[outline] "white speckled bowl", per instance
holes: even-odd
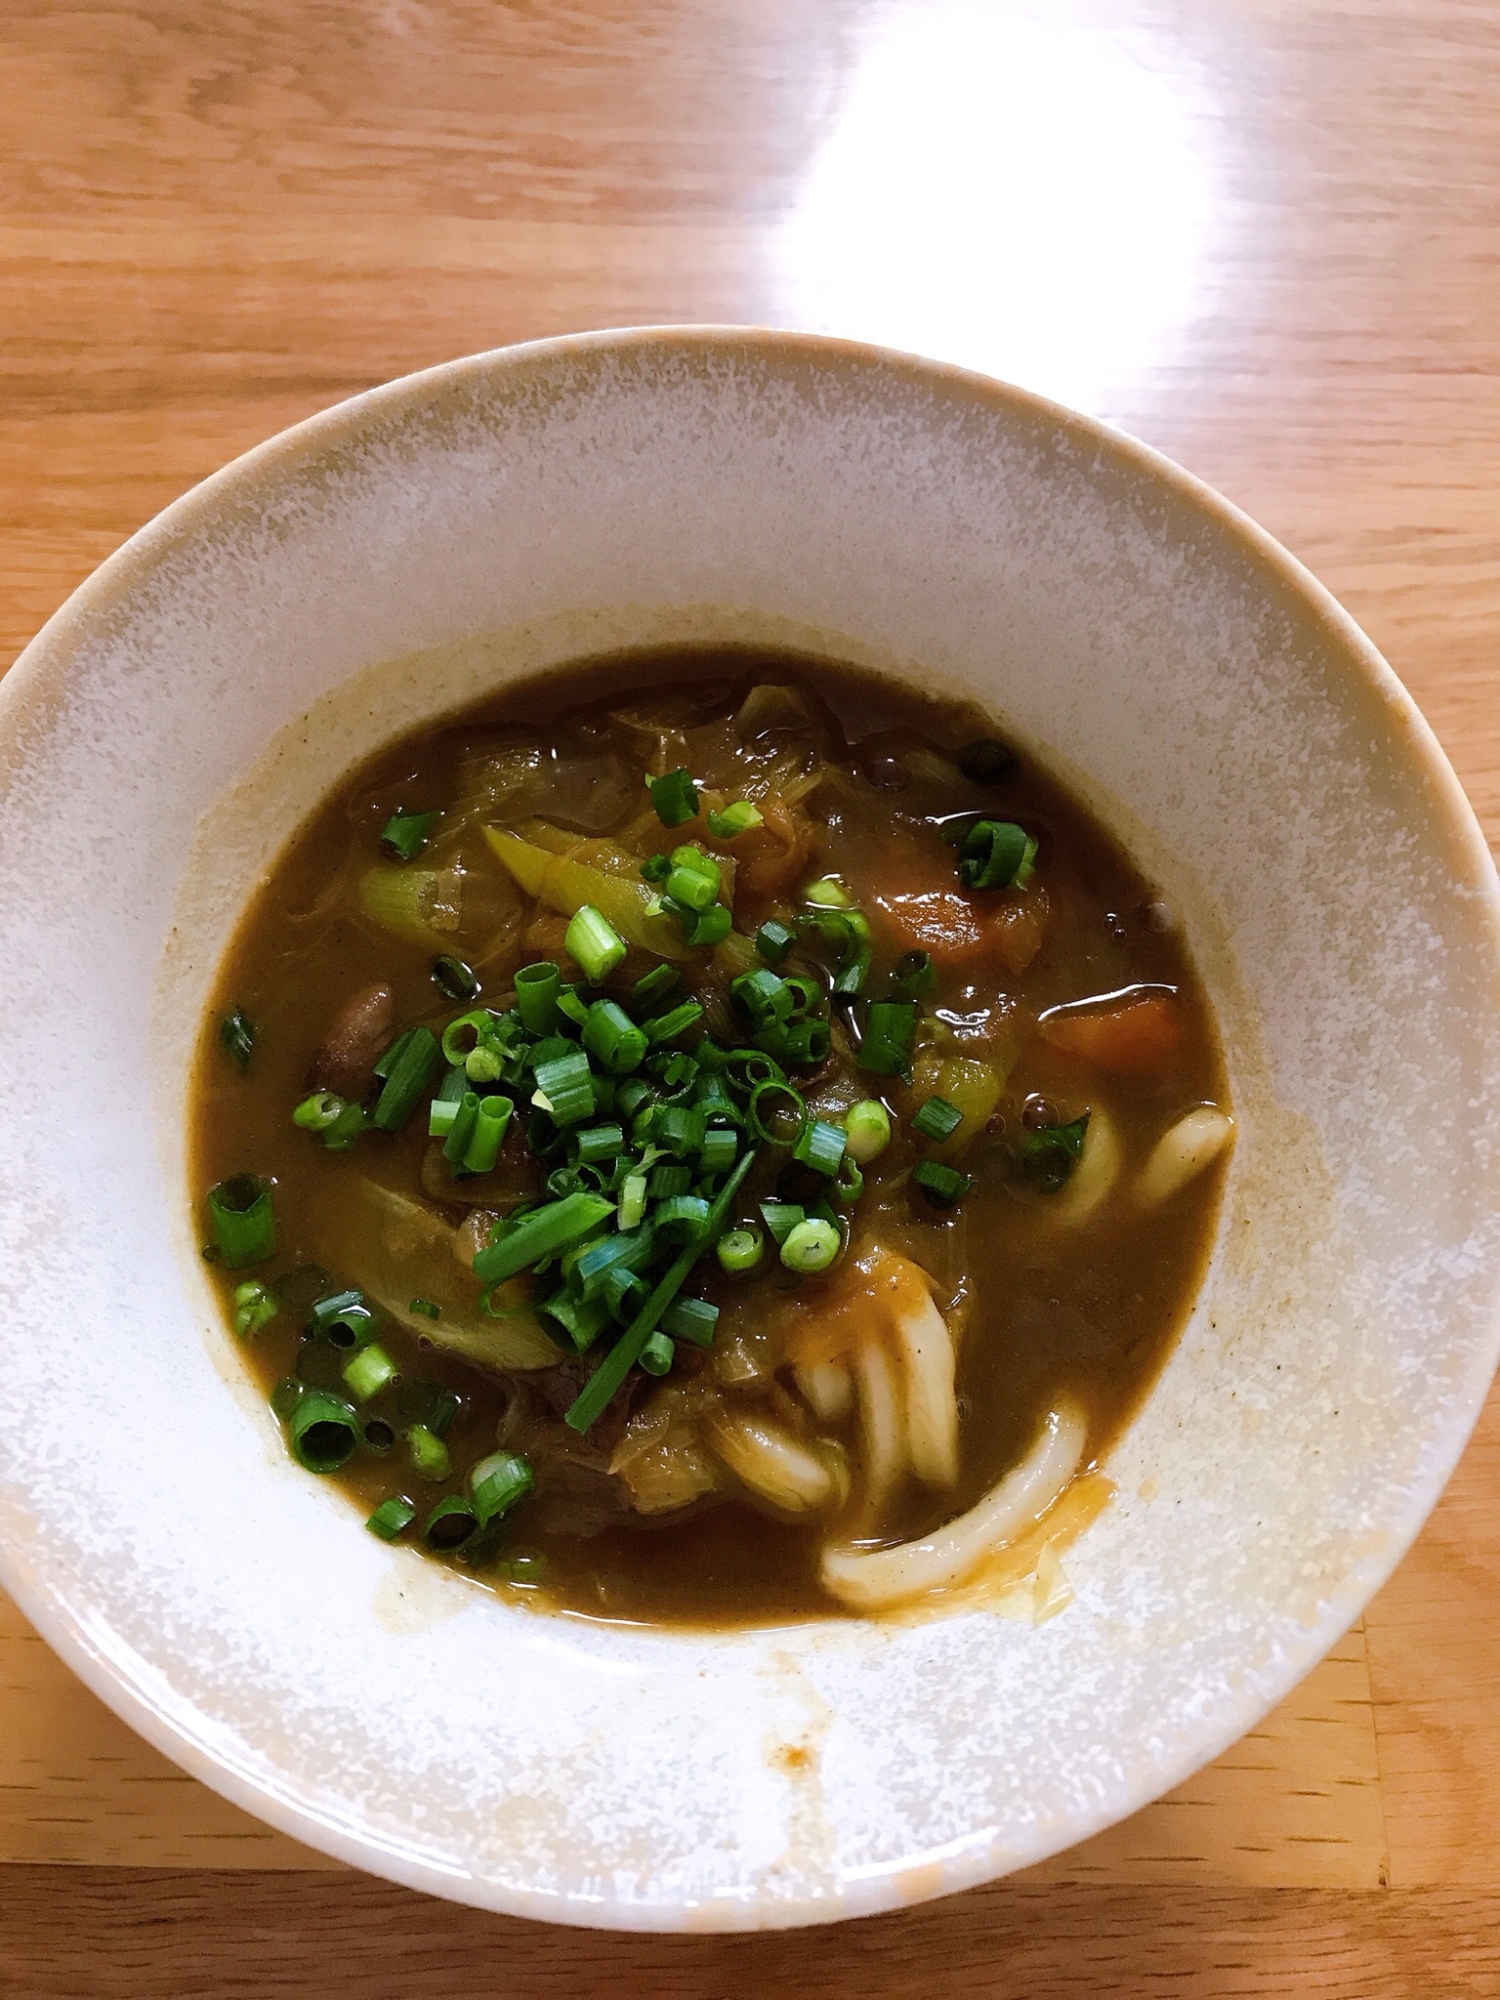
[[[1162,1793],[1252,1725],[1341,1634],[1408,1545],[1461,1450],[1497,1360],[1497,907],[1492,865],[1451,771],[1392,675],[1329,597],[1262,533],[1171,465],[1075,416],[992,382],[875,350],[772,334],[692,330],[582,336],[465,360],[358,398],[253,452],[145,528],[52,619],[0,691],[5,800],[0,826],[0,1118],[0,1580],[94,1690],[192,1773],[313,1846],[415,1886],[498,1909],[595,1925],[671,1929],[789,1925],[877,1910],[979,1882],[1058,1850]],[[604,645],[686,635],[790,638],[984,702],[1098,806],[1183,909],[1224,1030],[1241,1130],[1212,1268],[1181,1346],[1109,1466],[1120,1495],[1067,1557],[1078,1603],[1038,1630],[974,1612],[903,1626],[829,1624],[706,1639],[533,1617],[366,1535],[347,1502],[293,1467],[217,1321],[197,1258],[184,1169],[187,1055],[217,955],[281,836],[349,759],[510,675]]]

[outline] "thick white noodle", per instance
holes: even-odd
[[[914,1288],[911,1302],[894,1314],[894,1331],[905,1378],[907,1427],[911,1468],[919,1479],[930,1485],[951,1486],[958,1481],[958,1423],[953,1342],[945,1321],[925,1289]]]
[[[1081,1413],[1066,1405],[1049,1415],[1032,1450],[971,1510],[925,1539],[875,1551],[829,1546],[822,1555],[821,1575],[824,1586],[842,1601],[860,1610],[884,1610],[932,1591],[961,1584],[986,1556],[1014,1539],[1041,1516],[1073,1478],[1083,1453],[1086,1431]]]
[[[899,1480],[907,1464],[906,1436],[892,1364],[879,1335],[868,1336],[853,1356],[853,1369],[859,1396],[863,1451],[864,1485],[869,1506],[878,1507]]]
[[[1218,1157],[1233,1136],[1233,1119],[1213,1105],[1201,1105],[1190,1111],[1166,1131],[1153,1148],[1135,1184],[1135,1197],[1142,1206],[1157,1206],[1176,1194]]]
[[[831,1423],[840,1421],[847,1415],[852,1405],[853,1387],[847,1367],[841,1360],[803,1365],[793,1369],[793,1379],[802,1396],[821,1421]]]
[[[835,1485],[827,1464],[781,1426],[760,1415],[738,1413],[716,1417],[707,1431],[714,1451],[737,1479],[776,1508],[792,1514],[810,1512],[827,1502]]]
[[[1070,1178],[1062,1190],[1048,1199],[1046,1213],[1056,1222],[1071,1226],[1080,1223],[1093,1213],[1115,1185],[1122,1166],[1122,1151],[1115,1123],[1103,1108],[1096,1105],[1092,1107],[1080,1157]]]

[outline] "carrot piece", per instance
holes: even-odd
[[[1101,1069],[1136,1075],[1160,1067],[1178,1047],[1182,1033],[1181,1011],[1175,996],[1157,993],[1139,996],[1102,1011],[1060,1014],[1039,1024],[1039,1036],[1054,1049],[1079,1057]]]

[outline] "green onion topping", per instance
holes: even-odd
[[[237,1269],[263,1261],[275,1252],[275,1228],[270,1183],[253,1174],[243,1173],[221,1182],[210,1190],[207,1200],[218,1260],[226,1269]]]
[[[220,1021],[218,1030],[220,1043],[242,1072],[248,1069],[254,1047],[255,1033],[254,1026],[237,1003]]]
[[[967,1194],[973,1183],[970,1177],[941,1162],[925,1159],[913,1170],[912,1180],[931,1204],[943,1208],[951,1207]]]
[[[590,984],[599,985],[623,961],[628,947],[600,912],[591,905],[583,904],[570,920],[565,936],[565,949],[583,971]]]
[[[368,1518],[365,1525],[370,1532],[385,1541],[394,1541],[416,1517],[416,1508],[404,1498],[392,1497],[382,1502]]]
[[[432,830],[442,816],[439,812],[412,813],[399,808],[387,822],[380,834],[380,844],[390,860],[410,861],[426,846]]]
[[[710,808],[706,821],[710,837],[722,841],[731,841],[743,833],[763,824],[763,816],[751,802],[742,799],[733,803],[722,812]]]
[[[780,1260],[786,1268],[804,1274],[818,1273],[829,1268],[838,1257],[841,1247],[840,1232],[834,1224],[817,1217],[808,1217],[796,1223],[786,1236],[780,1247]]]
[[[661,823],[669,829],[697,817],[699,803],[697,790],[688,770],[684,767],[658,778],[648,778],[646,782],[654,808]]]
[[[934,1095],[926,1099],[911,1121],[913,1130],[925,1139],[939,1143],[949,1138],[962,1122],[964,1113],[939,1095]]]

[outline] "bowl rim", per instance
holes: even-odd
[[[196,483],[137,529],[81,582],[48,618],[0,679],[0,735],[17,727],[48,669],[60,669],[133,589],[141,572],[214,520],[225,502],[251,500],[307,454],[355,438],[370,420],[419,408],[455,384],[576,356],[662,349],[687,353],[759,347],[815,365],[875,370],[965,394],[990,407],[1038,419],[1129,473],[1155,481],[1232,538],[1313,615],[1339,662],[1380,700],[1427,784],[1457,872],[1483,896],[1495,1002],[1500,1006],[1500,876],[1478,819],[1435,733],[1387,660],[1330,591],[1279,541],[1215,488],[1129,432],[998,377],[920,354],[844,337],[750,323],[666,323],[606,328],[544,337],[462,355],[357,392],[274,434]],[[625,1905],[558,1908],[558,1901],[417,1860],[263,1785],[190,1733],[91,1639],[88,1617],[58,1594],[18,1545],[0,1537],[0,1585],[62,1662],[125,1723],[182,1769],[262,1823],[320,1853],[414,1890],[540,1921],[594,1929],[677,1931],[706,1929],[691,1911]],[[1155,1799],[1223,1753],[1317,1666],[1398,1567],[1436,1505],[1479,1419],[1500,1359],[1500,1294],[1491,1299],[1488,1345],[1451,1389],[1448,1418],[1402,1497],[1379,1553],[1349,1567],[1300,1646],[1289,1646],[1272,1695],[1160,1768]],[[734,1930],[830,1922],[887,1911],[964,1891],[997,1878],[991,1849],[978,1845],[920,1886],[893,1867],[857,1910],[756,1903],[724,1912]],[[1063,1851],[1151,1802],[1142,1798],[1125,1814],[1088,1815],[1052,1852]]]

